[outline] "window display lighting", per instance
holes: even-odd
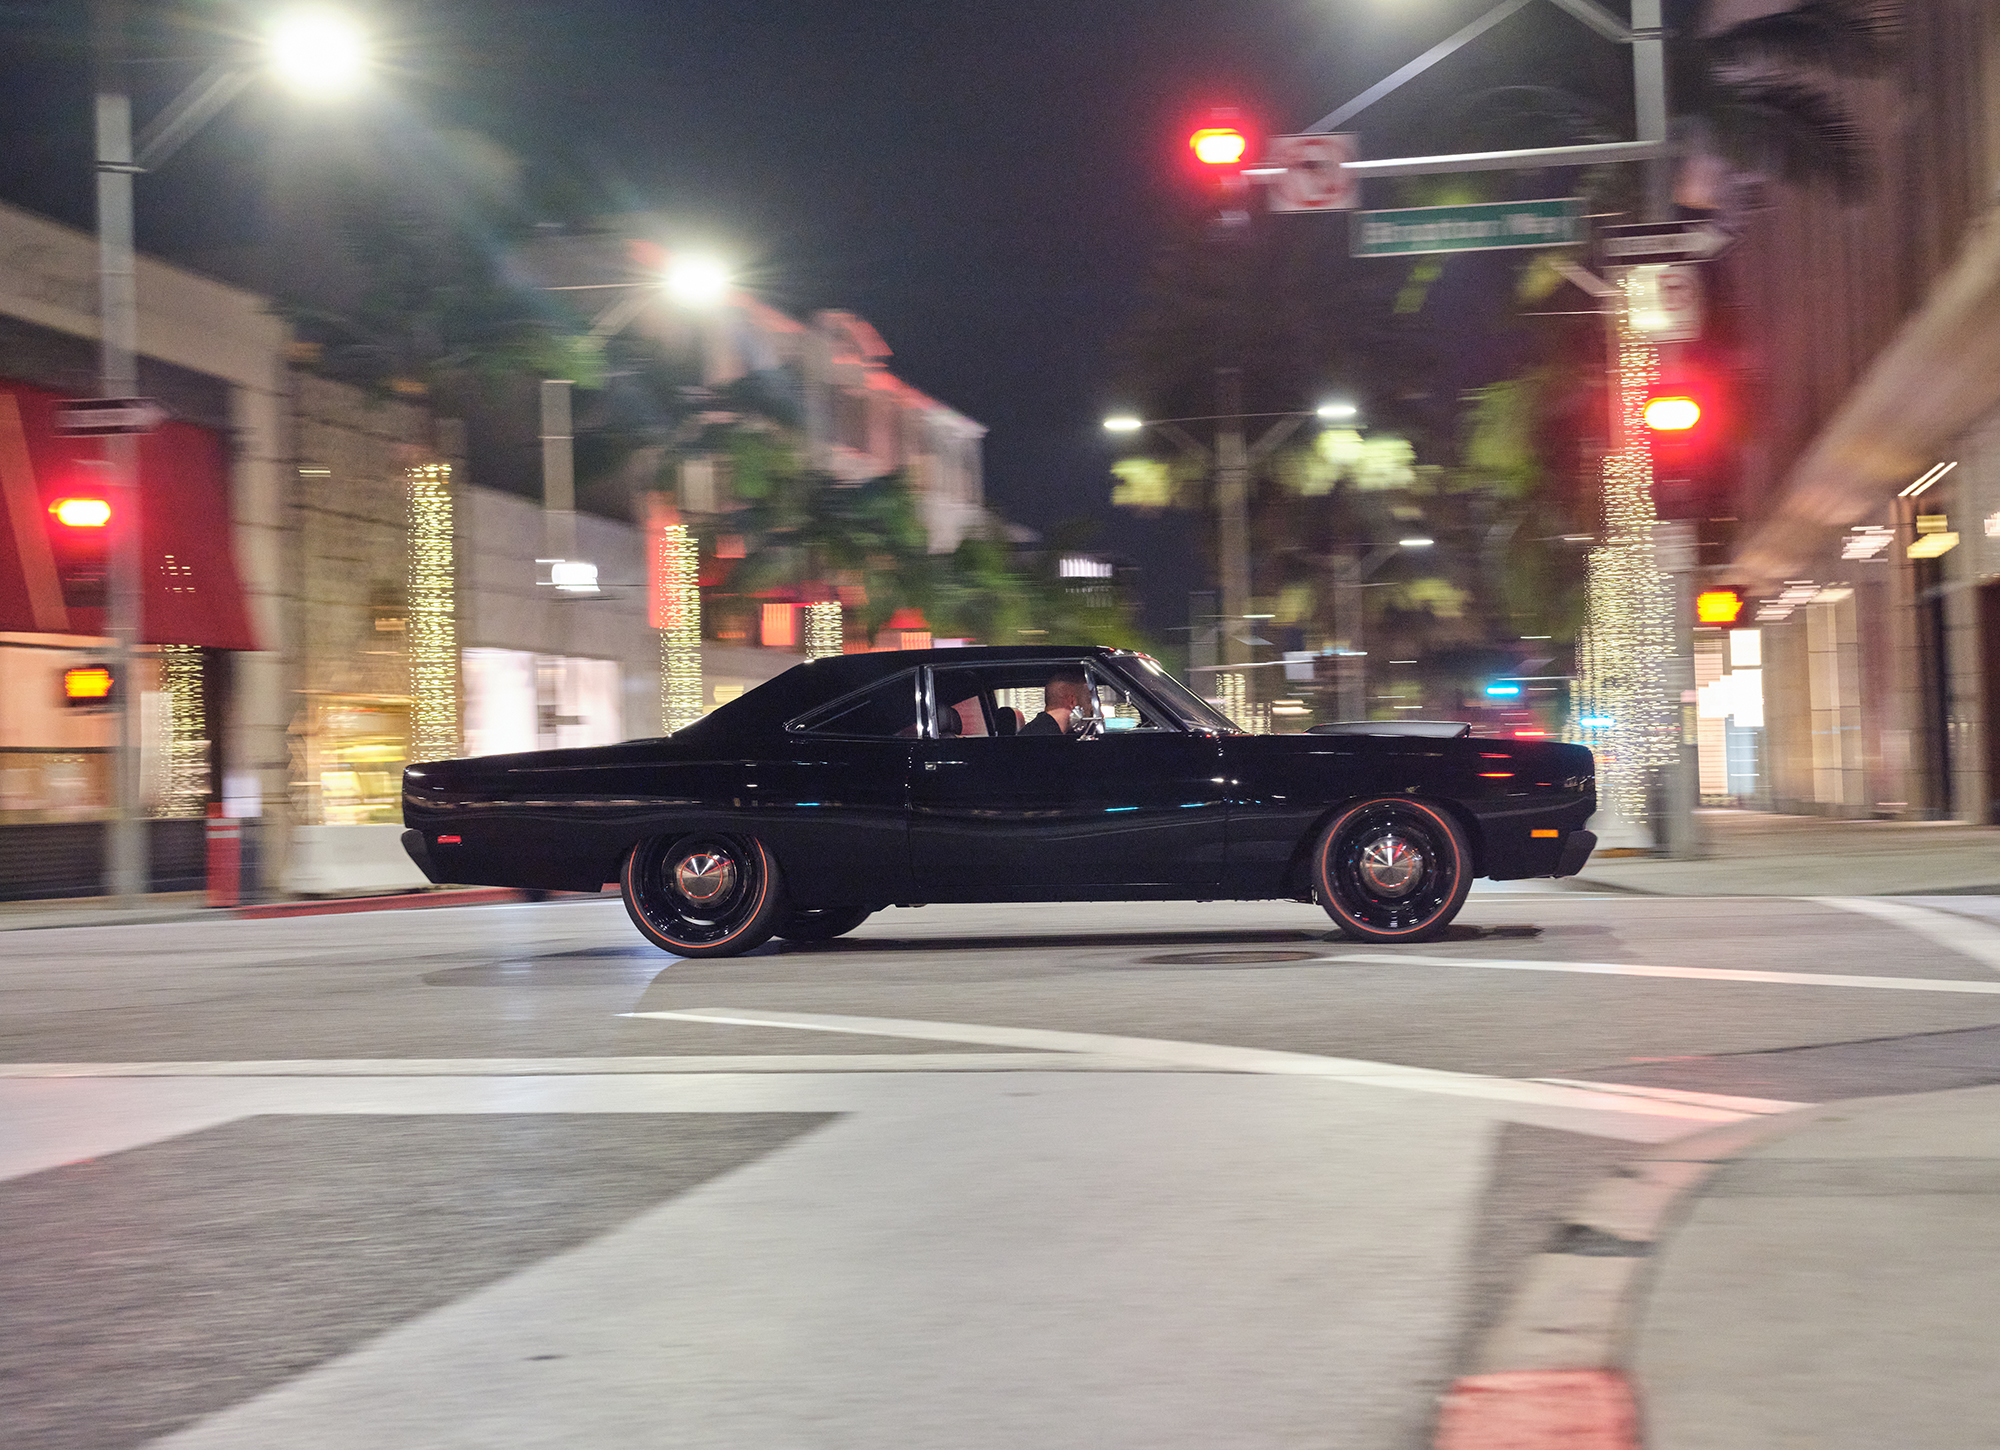
[[[408,576],[406,642],[410,702],[408,758],[411,764],[459,756],[460,694],[455,612],[454,508],[451,492],[452,465],[438,462],[410,468],[407,473]]]
[[[805,608],[804,651],[809,660],[841,655],[844,649],[844,632],[841,603],[835,601],[809,603]]]
[[[1578,640],[1573,740],[1583,740],[1597,752],[1600,802],[1630,823],[1647,820],[1647,772],[1675,760],[1679,726],[1668,699],[1668,671],[1674,650],[1672,589],[1656,555],[1652,454],[1641,420],[1651,387],[1659,376],[1659,352],[1633,334],[1621,313],[1618,326],[1619,435],[1604,462],[1603,530],[1600,543],[1588,554],[1587,623]],[[1582,733],[1584,720],[1609,721]]]

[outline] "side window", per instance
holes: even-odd
[[[1143,699],[1119,681],[1095,667],[1089,672],[1104,730],[1108,734],[1134,732],[1157,732],[1173,730],[1174,726]]]
[[[812,733],[848,736],[886,737],[915,737],[918,732],[914,675],[906,673],[795,722],[794,727]]]

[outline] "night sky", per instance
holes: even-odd
[[[912,383],[987,425],[988,503],[1040,530],[1081,515],[1104,520],[1097,547],[1133,554],[1147,568],[1150,621],[1160,630],[1180,622],[1193,561],[1181,524],[1117,516],[1109,506],[1103,412],[1116,402],[1107,347],[1131,312],[1150,261],[1192,204],[1178,154],[1186,124],[1210,104],[1237,104],[1271,132],[1300,129],[1489,7],[1488,0],[1100,0],[563,0],[438,0],[371,7],[395,57],[373,133],[476,127],[521,156],[545,184],[569,172],[743,258],[751,285],[772,304],[796,313],[837,306],[869,317],[895,351],[891,366]],[[79,225],[90,225],[89,103],[82,3],[0,4],[0,197]],[[309,125],[276,96],[253,94],[139,188],[142,247],[225,272],[254,246],[278,147]],[[1408,154],[1426,144],[1429,119],[1472,87],[1615,73],[1623,58],[1548,5],[1534,6],[1355,124],[1367,155]],[[179,57],[142,69],[141,119],[198,69],[198,36],[176,42]],[[213,3],[192,7],[224,21],[252,7]],[[1343,229],[1343,219],[1311,216],[1287,224]]]

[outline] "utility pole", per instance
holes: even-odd
[[[142,525],[136,436],[120,434],[104,438],[102,463],[113,511],[108,590],[116,691],[112,814],[106,852],[106,885],[120,907],[136,907],[149,885],[149,860],[141,813],[137,701],[139,693],[133,674],[143,625]],[[94,15],[96,72],[95,115],[100,336],[99,395],[106,398],[134,397],[137,392],[137,304],[136,295],[131,107],[125,76],[129,16],[125,0],[95,0]]]
[[[1246,663],[1251,652],[1243,634],[1250,605],[1251,565],[1249,554],[1248,492],[1249,461],[1243,426],[1240,368],[1224,366],[1217,369],[1218,419],[1216,446],[1218,528],[1222,605],[1222,665]]]

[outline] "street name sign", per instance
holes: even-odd
[[[55,432],[62,436],[101,436],[150,433],[169,418],[166,410],[154,400],[142,398],[66,400],[58,403],[55,414]]]
[[[1606,262],[1660,261],[1700,261],[1712,258],[1728,248],[1735,239],[1715,223],[1705,220],[1679,220],[1668,222],[1633,224],[1601,228],[1598,249]]]
[[[1357,137],[1343,133],[1330,133],[1271,137],[1265,169],[1277,173],[1269,176],[1268,207],[1273,212],[1311,212],[1353,209],[1359,202],[1359,175],[1342,168],[1359,157]]]
[[[1553,199],[1356,213],[1351,229],[1351,254],[1357,257],[1424,254],[1573,245],[1584,241],[1583,202],[1581,198]]]

